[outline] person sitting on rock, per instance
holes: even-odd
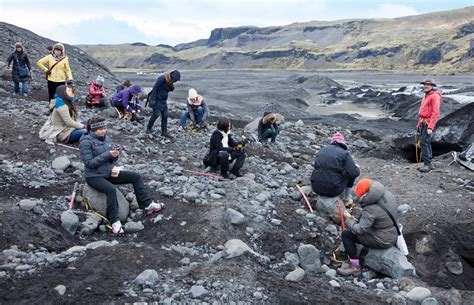
[[[358,257],[356,244],[360,244],[368,248],[385,249],[395,246],[398,236],[397,228],[395,226],[398,222],[398,217],[397,204],[394,195],[385,189],[383,185],[379,182],[364,178],[360,180],[355,187],[354,192],[362,208],[359,218],[357,221],[349,217],[346,218],[347,229],[342,232],[342,239],[346,253],[349,257],[349,268],[337,268],[337,272],[342,275],[360,275],[362,270]]]
[[[312,190],[318,195],[328,197],[336,197],[342,194],[347,205],[349,203],[351,190],[355,180],[360,174],[360,170],[358,166],[354,161],[351,155],[347,150],[347,147],[344,136],[338,132],[331,137],[331,144],[324,147],[320,150],[316,156],[314,164],[314,169],[311,176]]]
[[[263,116],[260,120],[258,126],[258,138],[260,142],[264,143],[268,141],[268,139],[271,139],[271,142],[274,143],[279,132],[278,124],[276,122],[276,114],[271,112],[264,112]]]
[[[52,111],[47,121],[40,131],[40,138],[46,140],[47,143],[60,142],[70,144],[79,141],[82,136],[86,133],[86,124],[76,121],[77,115],[77,109],[74,103],[76,97],[72,86],[66,85],[61,85],[56,90],[55,99],[52,100]]]
[[[129,88],[123,90],[115,94],[112,98],[112,103],[114,107],[118,110],[123,117],[127,118],[131,117],[131,121],[135,121],[141,122],[144,118],[137,115],[137,113],[141,112],[141,105],[139,101],[139,96],[142,91],[141,87],[137,85],[134,85]]]
[[[110,105],[103,87],[105,79],[102,75],[99,75],[96,80],[92,80],[89,85],[89,93],[86,99],[86,106],[91,107],[103,107],[107,108],[111,106]]]
[[[8,57],[7,62],[7,69],[9,68],[11,63],[13,62],[12,69],[12,78],[14,85],[14,94],[19,95],[28,96],[29,90],[29,81],[31,77],[31,67],[29,59],[21,43],[17,42],[15,45],[15,49],[13,53]],[[20,94],[20,82],[22,85],[22,91]]]
[[[226,118],[222,118],[218,120],[217,128],[210,137],[210,148],[204,162],[206,166],[218,167],[220,165],[221,176],[226,179],[230,179],[229,172],[229,166],[231,162],[236,161],[230,173],[238,177],[242,177],[240,170],[243,167],[245,159],[245,150],[243,144],[235,142],[230,134],[232,127],[230,120]]]
[[[178,130],[183,131],[186,124],[187,119],[190,118],[194,126],[204,128],[206,125],[205,120],[209,112],[207,105],[203,99],[203,97],[197,93],[195,89],[191,88],[188,92],[187,105],[187,111],[183,112],[180,120]]]
[[[113,148],[110,140],[107,136],[107,122],[104,117],[97,116],[92,118],[88,122],[88,134],[82,138],[79,147],[82,160],[85,166],[84,173],[85,181],[89,186],[98,191],[106,194],[107,201],[106,213],[107,219],[112,225],[112,233],[116,235],[123,235],[124,231],[118,216],[118,202],[115,185],[132,183],[139,207],[145,210],[145,214],[149,215],[159,211],[163,208],[163,204],[155,203],[152,199],[151,193],[146,188],[140,175],[130,171],[118,170],[114,165],[117,161],[121,153],[119,149]]]
[[[130,80],[125,80],[123,83],[117,86],[116,87],[116,93],[118,93],[123,90],[128,88],[131,87],[132,84],[131,84]]]

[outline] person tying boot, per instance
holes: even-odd
[[[362,273],[362,269],[357,252],[356,244],[361,244],[367,248],[382,249],[386,249],[396,245],[398,234],[396,226],[398,224],[398,217],[397,204],[394,195],[390,192],[379,182],[364,178],[359,181],[355,187],[354,192],[362,209],[358,220],[356,221],[346,213],[346,223],[348,228],[341,235],[346,254],[349,256],[349,268],[341,268],[337,269],[337,273],[344,276],[353,275],[358,276]]]
[[[141,87],[137,85],[133,85],[129,88],[124,89],[113,96],[112,101],[113,106],[125,117],[131,117],[131,121],[141,122],[145,119],[137,114],[141,111],[141,105],[139,101],[139,96],[142,91]]]

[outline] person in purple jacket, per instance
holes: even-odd
[[[139,116],[138,113],[141,112],[141,105],[139,101],[139,95],[142,91],[140,86],[134,85],[129,88],[124,89],[117,93],[112,97],[112,105],[120,112],[125,116],[131,115],[131,121],[135,121],[140,122],[144,120],[144,118]]]

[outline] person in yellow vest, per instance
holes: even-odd
[[[56,43],[53,47],[52,53],[40,59],[37,63],[41,70],[46,74],[46,78],[48,82],[48,91],[50,103],[54,97],[57,87],[65,84],[66,82],[70,85],[72,85],[73,78],[70,67],[68,59],[66,55],[64,45],[60,43]]]

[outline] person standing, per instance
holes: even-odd
[[[419,111],[419,117],[417,125],[417,131],[419,138],[421,141],[421,153],[424,165],[417,169],[423,173],[428,173],[433,169],[432,162],[432,149],[431,144],[432,134],[440,114],[440,107],[442,99],[442,95],[439,91],[435,90],[436,85],[431,79],[427,79],[421,82],[425,94],[422,100]]]
[[[148,103],[153,110],[153,112],[149,120],[147,127],[146,134],[148,137],[152,137],[152,129],[155,122],[161,114],[161,135],[168,138],[171,138],[167,130],[168,113],[168,109],[167,102],[169,92],[174,90],[174,83],[180,80],[180,72],[177,70],[171,70],[173,71],[168,71],[159,76],[155,83],[153,88],[149,95],[148,99]]]
[[[48,82],[48,91],[50,103],[54,98],[57,86],[58,87],[67,83],[72,86],[73,79],[67,55],[66,54],[64,45],[60,43],[56,43],[53,47],[53,52],[37,61],[37,64],[42,71],[46,74],[46,78]]]
[[[8,57],[7,62],[7,68],[9,68],[13,60],[12,71],[12,77],[14,84],[14,94],[19,95],[28,96],[29,88],[28,84],[31,77],[31,67],[29,59],[24,49],[23,45],[19,41],[15,45],[15,49],[13,53]],[[22,85],[22,91],[20,94],[20,82]]]
[[[178,130],[184,130],[185,125],[188,118],[190,118],[194,126],[198,126],[198,125],[202,127],[206,126],[205,120],[209,112],[209,109],[202,96],[198,94],[195,89],[191,88],[188,92],[187,105],[187,110],[183,112],[180,120]]]

